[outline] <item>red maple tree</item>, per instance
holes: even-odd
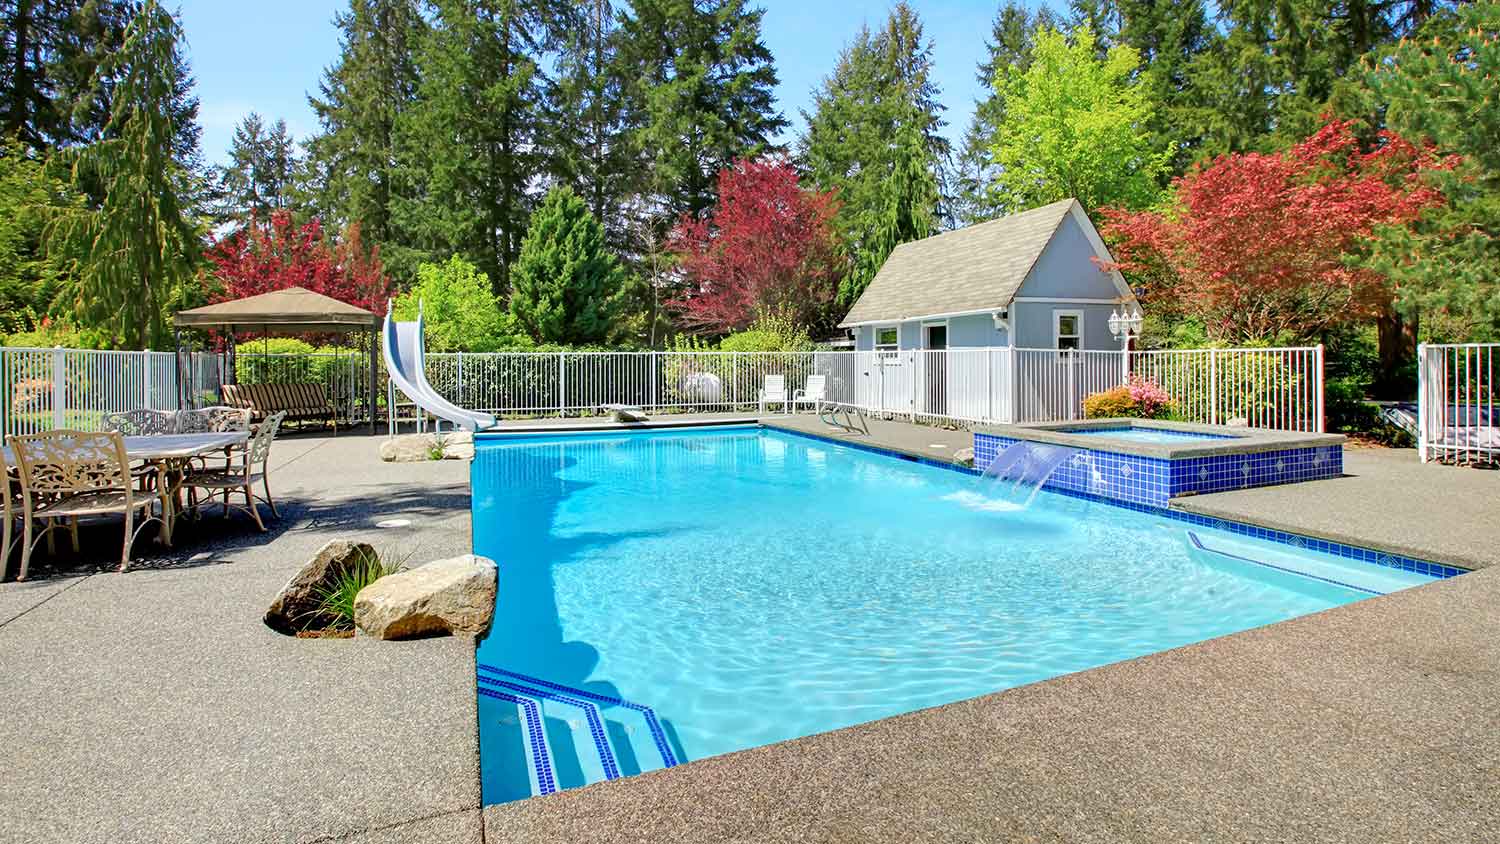
[[[677,255],[684,289],[672,302],[685,328],[714,334],[742,330],[762,314],[788,314],[802,326],[814,327],[825,317],[844,267],[833,224],[839,205],[833,193],[800,188],[794,168],[778,157],[737,161],[718,175],[718,202],[706,218],[683,217],[670,234],[667,248]]]
[[[1370,317],[1391,300],[1392,293],[1383,275],[1349,261],[1378,225],[1406,223],[1443,198],[1420,179],[1423,169],[1453,165],[1393,134],[1382,132],[1372,150],[1362,149],[1351,122],[1335,120],[1285,152],[1226,154],[1174,181],[1175,203],[1167,209],[1138,212],[1105,208],[1102,231],[1114,248],[1115,268],[1152,280],[1150,295],[1202,321],[1216,339],[1311,338],[1339,322]]]
[[[383,271],[377,250],[363,245],[358,224],[350,224],[338,237],[326,237],[322,225],[316,218],[298,226],[289,212],[277,211],[266,221],[257,220],[212,244],[206,253],[220,286],[210,297],[212,303],[231,300],[292,287],[301,287],[380,314],[392,288]]]

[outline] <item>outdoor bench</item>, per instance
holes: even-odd
[[[286,421],[306,422],[312,420],[324,421],[336,430],[337,410],[329,398],[324,385],[315,383],[286,383],[282,384],[227,384],[222,386],[222,398],[225,405],[250,410],[253,421],[258,422],[270,415],[280,412],[286,412]]]

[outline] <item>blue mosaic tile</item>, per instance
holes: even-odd
[[[479,686],[477,691],[482,695],[507,701],[521,706],[526,725],[527,739],[532,751],[533,773],[536,777],[539,795],[544,795],[556,792],[557,788],[547,749],[538,705],[534,700],[505,692]]]
[[[1366,563],[1428,575],[1435,578],[1448,578],[1467,573],[1467,569],[1345,544],[1186,512],[1168,507],[1172,486],[1172,468],[1167,460],[1103,452],[1091,453],[1119,459],[1106,464],[1120,474],[1110,496],[1092,490],[1077,467],[1056,473],[1072,482],[1068,485],[1054,485],[1050,479],[1044,487],[1050,491],[1268,541],[1305,548]],[[1225,485],[1206,492],[1266,485],[1270,483],[1249,483],[1247,479],[1289,475],[1299,481],[1336,477],[1342,474],[1342,445],[1269,452],[1273,456],[1252,463],[1248,475],[1239,469],[1244,461],[1235,462],[1236,454],[1192,459],[1211,462],[1192,467],[1203,483],[1202,468]],[[1001,450],[1017,440],[992,434],[974,433],[974,467],[968,467],[948,461],[918,457],[875,445],[836,440],[811,433],[775,428],[777,432],[935,466],[969,475],[981,475]],[[1288,469],[1287,451],[1310,453],[1297,455],[1301,463]],[[1239,483],[1228,482],[1237,469],[1242,473]],[[1131,460],[1129,476],[1119,471],[1126,463]],[[1284,465],[1277,467],[1275,455],[1280,455]],[[1147,480],[1138,480],[1145,471]]]
[[[620,778],[619,769],[611,746],[609,742],[597,707],[592,703],[565,695],[551,689],[534,689],[516,682],[480,675],[477,679],[482,683],[488,683],[510,689],[526,696],[554,701],[580,709],[584,714],[589,726],[591,737],[601,762],[601,766],[606,780]]]

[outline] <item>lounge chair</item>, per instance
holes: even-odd
[[[78,519],[84,516],[117,513],[124,515],[124,537],[119,571],[127,569],[132,545],[138,535],[152,520],[162,524],[162,541],[170,547],[170,537],[164,516],[171,505],[165,493],[166,486],[159,463],[149,469],[155,476],[148,487],[137,488],[134,481],[143,479],[131,470],[120,432],[99,433],[59,430],[11,438],[10,442],[20,466],[24,517],[22,558],[18,578],[26,579],[30,558],[34,545],[33,528],[40,519],[48,523],[43,532],[52,548],[56,520],[61,519],[70,524],[73,549],[78,552]],[[160,504],[162,516],[151,515],[152,504]],[[138,527],[135,523],[136,511],[141,511],[142,519]]]
[[[804,388],[795,391],[790,400],[790,410],[795,413],[799,405],[810,404],[816,413],[826,399],[826,376],[821,374],[807,376]]]
[[[790,407],[790,397],[786,390],[784,375],[765,375],[763,385],[758,394],[759,412],[766,413],[768,404],[781,403],[784,411]]]
[[[216,495],[221,496],[224,517],[229,515],[231,494],[237,492],[245,496],[245,505],[234,509],[242,509],[250,514],[261,531],[267,530],[258,510],[258,501],[264,501],[269,507],[273,517],[280,517],[270,493],[267,464],[270,447],[287,412],[279,411],[269,416],[261,423],[246,447],[231,451],[225,466],[197,470],[188,474],[184,484],[193,491],[206,490],[210,500]],[[256,484],[262,485],[264,496],[257,495],[253,489]]]

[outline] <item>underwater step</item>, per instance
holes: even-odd
[[[675,765],[678,760],[657,717],[649,707],[490,666],[479,665],[478,682],[482,738],[487,748],[505,748],[504,759],[486,763],[510,774],[485,772],[485,799],[487,803],[517,799],[554,790],[571,788]],[[531,793],[511,793],[521,781],[531,783]],[[531,733],[532,718],[540,725],[540,742]],[[528,768],[522,776],[520,766]]]
[[[1329,589],[1351,591],[1365,595],[1381,595],[1430,581],[1430,577],[1387,566],[1373,565],[1311,548],[1272,545],[1217,533],[1186,531],[1194,559],[1207,565],[1306,594],[1318,594]]]

